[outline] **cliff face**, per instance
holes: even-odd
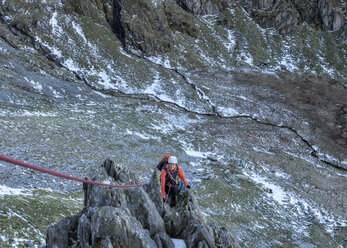
[[[93,16],[98,12],[104,15],[112,30],[127,50],[142,55],[147,55],[162,54],[171,51],[174,47],[172,34],[176,31],[182,32],[196,38],[197,34],[194,18],[180,8],[172,1],[145,1],[141,0],[129,1],[124,1],[115,1],[70,1],[66,2],[67,9],[73,12],[87,16]]]
[[[133,48],[147,55],[152,55],[158,52],[161,53],[167,52],[173,49],[173,38],[171,34],[176,30],[197,38],[194,18],[176,7],[174,1],[146,1],[142,0],[130,1],[99,1],[89,2],[75,0],[66,2],[78,13],[85,15],[94,15],[92,9],[96,7],[101,11],[105,13],[106,18],[117,36],[130,51]],[[176,0],[176,2],[185,11],[194,15],[218,15],[227,9],[244,8],[253,19],[257,23],[263,28],[275,28],[279,34],[288,34],[296,30],[305,22],[315,29],[327,31],[337,31],[342,30],[339,38],[342,45],[347,45],[346,34],[346,25],[347,7],[345,2],[340,0],[329,1],[323,0],[307,1],[309,0],[265,0],[245,1],[223,0],[219,1],[211,0]]]
[[[208,224],[201,212],[193,194],[184,188],[180,192],[176,208],[171,208],[161,200],[159,176],[156,168],[149,183],[143,188],[108,188],[91,185],[84,185],[85,207],[79,214],[66,218],[48,228],[46,241],[47,247],[84,247],[146,247],[150,248],[159,247],[174,247],[171,238],[183,239],[188,247],[208,247],[235,248],[239,247],[232,235],[225,229],[213,224]],[[110,180],[115,184],[138,183],[138,178],[127,169],[114,165],[113,161],[106,160],[93,180]]]
[[[340,0],[336,1],[316,0],[312,1],[302,0],[268,0],[238,1],[228,0],[216,1],[210,0],[206,1],[202,0],[177,0],[176,2],[184,9],[195,15],[208,15],[219,14],[226,8],[235,8],[241,4],[260,26],[264,28],[276,28],[280,34],[286,34],[296,30],[297,26],[302,24],[304,21],[316,28],[328,31],[336,31],[345,28],[347,6],[345,2]],[[345,45],[346,40],[341,40]]]
[[[84,16],[85,22],[89,17],[98,26],[95,31],[102,27],[112,31],[115,37],[110,37],[108,42],[121,42],[124,49],[132,54],[146,57],[155,56],[166,56],[176,68],[181,66],[187,68],[187,62],[196,68],[204,65],[201,55],[195,53],[189,45],[193,43],[207,43],[196,46],[204,50],[204,56],[228,67],[232,65],[242,66],[262,66],[274,70],[286,70],[303,72],[309,70],[314,71],[319,74],[326,73],[343,76],[347,73],[343,62],[346,51],[346,18],[347,8],[344,1],[335,1],[317,0],[313,1],[297,0],[284,0],[270,1],[266,0],[250,1],[236,1],[228,0],[218,1],[210,0],[206,1],[198,0],[168,0],[164,1],[154,0],[113,1],[107,0],[79,1],[62,1],[60,5],[55,5],[49,1],[41,4],[31,3],[23,3],[17,0],[8,5],[5,0],[0,9],[0,16],[2,23],[7,25],[11,31],[3,30],[2,37],[15,46],[13,39],[5,38],[14,33],[27,34],[32,38],[37,37],[41,38],[40,46],[54,45],[43,41],[49,38],[51,32],[60,31],[49,27],[53,18],[66,15],[65,20],[70,15]],[[218,48],[210,50],[205,48],[206,44],[212,45],[214,42]],[[184,56],[179,55],[182,50],[186,51]],[[284,65],[289,63],[294,69]],[[210,29],[211,25],[215,25],[214,30]],[[101,31],[98,35],[106,36]],[[294,56],[289,61],[288,56]]]

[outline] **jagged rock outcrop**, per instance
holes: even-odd
[[[330,31],[335,31],[341,29],[344,25],[344,14],[346,18],[347,13],[346,4],[346,2],[344,6],[345,10],[342,9],[344,8],[338,8],[341,3],[339,4],[339,1],[335,1],[319,0],[318,2],[318,6],[319,14],[321,18],[323,24],[323,28]]]
[[[161,198],[159,176],[157,170],[155,170],[149,183],[143,188],[139,187],[133,188],[114,188],[97,186],[89,184],[84,186],[85,200],[85,207],[79,214],[68,217],[48,228],[46,242],[47,247],[144,247],[174,247],[171,238],[183,239],[188,247],[239,247],[229,231],[214,224],[209,224],[202,214],[192,193],[185,189],[181,191],[178,203],[174,209],[164,205]],[[118,184],[135,184],[139,181],[134,174],[125,168],[117,166],[109,158],[99,169],[94,180],[103,181],[110,180]]]
[[[255,0],[251,1],[247,0],[240,1],[228,0],[219,1],[207,0],[176,0],[177,3],[185,10],[195,15],[204,15],[219,14],[227,8],[244,7],[257,23],[264,28],[268,28],[273,27],[277,29],[280,34],[287,34],[297,29],[298,26],[304,22],[306,22],[314,27],[329,31],[334,31],[339,30],[345,26],[347,11],[346,4],[342,1],[334,0],[336,1],[318,0],[313,1],[303,0]],[[342,43],[346,40],[341,35]]]
[[[346,16],[346,7],[344,3],[340,1],[334,1],[318,0],[314,1],[300,0],[278,0],[274,1],[264,0],[257,0],[255,1],[245,1],[245,7],[257,22],[264,28],[274,27],[278,30],[280,34],[286,34],[296,30],[297,27],[304,22],[306,22],[314,27],[320,28],[325,30],[334,31],[341,29],[344,25],[344,16]]]
[[[170,51],[172,50],[174,46],[172,36],[172,32],[177,31],[182,32],[194,37],[197,37],[197,29],[193,17],[178,8],[173,1],[165,1],[164,3],[146,0],[124,1],[120,0],[115,2],[114,11],[114,29],[117,35],[124,44],[125,49],[132,52],[140,51],[140,55],[145,55],[149,56]]]
[[[115,16],[115,24],[120,28],[117,32],[117,36],[121,39],[125,46],[125,48],[131,51],[134,48],[144,54],[152,54],[156,52],[160,52],[162,53],[170,50],[172,46],[168,21],[165,17],[165,13],[163,9],[162,5],[158,5],[151,1],[136,0],[134,1],[116,1]]]
[[[254,1],[249,11],[257,23],[261,25],[263,28],[267,28],[274,27],[277,29],[280,34],[286,34],[291,32],[295,30],[302,22],[302,20],[294,5],[290,2],[284,1],[274,1],[260,0],[258,1]]]

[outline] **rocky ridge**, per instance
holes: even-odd
[[[201,212],[193,194],[185,188],[180,192],[179,199],[176,207],[170,208],[168,204],[163,204],[160,191],[160,181],[158,171],[155,170],[149,183],[143,188],[110,188],[84,184],[85,207],[79,214],[68,217],[48,228],[46,242],[47,247],[142,247],[174,247],[171,238],[183,239],[188,247],[239,247],[234,238],[227,230],[212,223],[208,223]],[[137,184],[139,180],[136,175],[124,167],[116,165],[108,158],[99,169],[93,180],[104,181],[111,181],[115,184]]]

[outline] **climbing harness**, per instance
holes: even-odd
[[[169,187],[168,191],[167,196],[164,203],[166,204],[169,197],[171,187],[172,188],[177,187],[179,186],[175,186],[171,184],[168,185]]]
[[[146,185],[146,183],[142,184],[128,185],[121,185],[107,184],[99,182],[89,180],[76,177],[72,177],[72,176],[47,169],[17,160],[13,158],[5,156],[0,154],[0,160],[1,160],[17,165],[27,168],[39,171],[43,173],[49,174],[60,177],[70,180],[79,181],[85,183],[103,186],[114,187],[119,188],[140,187]]]
[[[169,169],[167,171],[167,174],[170,178],[171,182],[176,183],[174,184],[178,184],[178,175],[176,174],[174,179],[174,177]],[[178,171],[178,168],[177,169]]]

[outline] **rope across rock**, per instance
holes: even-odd
[[[89,180],[71,176],[66,174],[61,173],[51,170],[47,169],[34,165],[25,162],[3,155],[0,154],[0,160],[6,161],[6,162],[17,165],[27,168],[39,171],[43,173],[67,179],[81,182],[91,184],[103,186],[121,188],[140,187],[146,185],[146,183],[141,184],[127,185],[121,185],[107,184],[99,182]]]

